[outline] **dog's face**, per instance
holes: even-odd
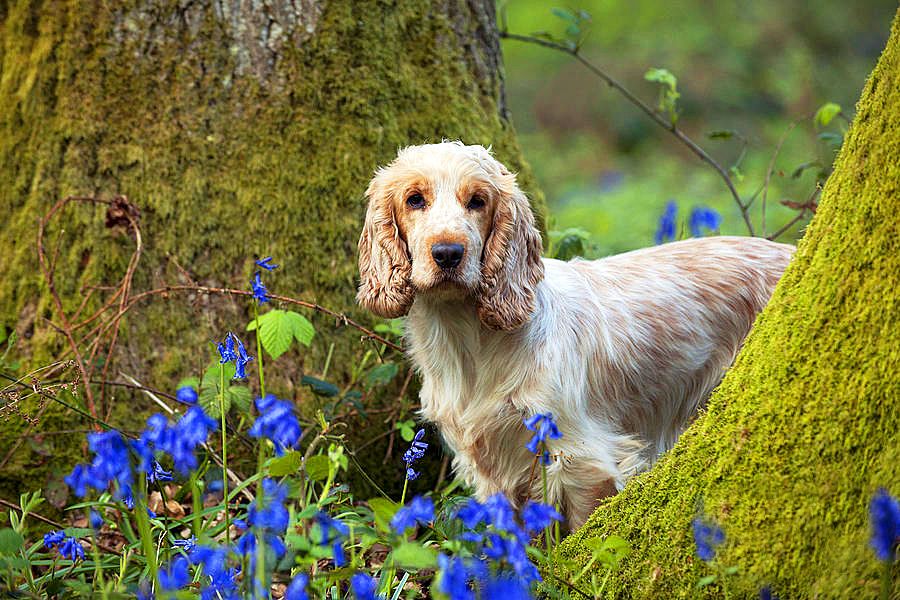
[[[364,229],[359,242],[361,286],[357,297],[360,303],[380,316],[393,317],[405,315],[417,293],[475,299],[481,321],[493,329],[515,329],[526,321],[533,310],[535,287],[544,275],[540,259],[541,243],[527,200],[515,183],[515,177],[482,146],[467,146],[454,142],[445,143],[408,147],[388,166],[377,171],[366,193],[369,202]]]

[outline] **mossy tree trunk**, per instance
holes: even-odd
[[[400,146],[446,138],[493,145],[498,156],[515,168],[524,169],[505,110],[493,0],[450,0],[253,2],[149,0],[124,2],[19,0],[0,4],[0,325],[20,332],[17,353],[36,368],[67,351],[65,341],[49,323],[60,321],[38,268],[35,239],[37,221],[58,199],[71,195],[111,198],[123,194],[139,209],[144,246],[132,293],[164,284],[189,283],[248,289],[255,258],[273,254],[282,268],[267,278],[270,291],[319,303],[371,323],[371,318],[355,308],[356,246],[364,210],[362,193],[375,167],[391,159]],[[213,341],[229,330],[241,331],[251,314],[246,299],[176,295],[149,299],[124,317],[109,378],[125,373],[152,387],[172,391],[179,378],[196,374],[210,359]],[[81,204],[66,207],[47,229],[48,254],[56,253],[56,284],[66,312],[73,313],[91,286],[115,286],[125,273],[135,242],[119,228],[105,225],[106,207]],[[13,415],[0,426],[0,484],[4,496],[45,484],[31,467],[46,462],[58,474],[72,466],[82,435],[52,435],[87,426],[55,405],[45,409],[36,428]],[[330,343],[335,343],[329,374],[338,384],[347,384],[350,368],[370,347],[353,330],[334,330],[335,320],[311,315],[321,334],[309,353],[287,353],[270,371],[287,375],[275,391],[304,403],[309,393],[288,383],[322,368]],[[142,395],[117,391],[110,401],[112,423],[132,426],[148,403]],[[99,307],[111,292],[101,287],[94,291],[83,314]],[[28,431],[44,435],[40,443],[18,439]]]
[[[823,194],[821,205],[769,306],[763,311],[737,360],[709,402],[708,409],[652,471],[630,482],[623,493],[602,504],[586,525],[562,544],[559,554],[581,564],[590,556],[584,541],[613,534],[628,538],[634,550],[605,586],[610,597],[674,598],[723,597],[722,584],[731,598],[754,597],[765,584],[781,598],[877,598],[881,568],[869,546],[868,503],[878,486],[900,495],[900,299],[900,17],[881,58],[863,90],[855,118]],[[700,513],[721,525],[727,537],[712,566],[697,559],[690,521]],[[725,567],[740,569],[720,583],[697,589],[698,580]]]

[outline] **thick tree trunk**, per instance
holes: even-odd
[[[721,525],[727,537],[717,556],[718,565],[738,567],[739,573],[725,578],[730,598],[752,597],[767,583],[779,597],[861,598],[878,596],[880,566],[869,546],[868,502],[879,485],[900,493],[900,353],[896,350],[900,332],[900,216],[900,20],[895,20],[888,46],[864,89],[854,122],[823,194],[821,205],[774,297],[759,318],[737,361],[709,402],[709,408],[651,472],[632,481],[620,495],[602,504],[587,524],[564,543],[559,554],[582,564],[589,554],[584,541],[596,536],[621,535],[630,541],[634,550],[607,584],[608,596],[656,598],[723,597],[720,584],[698,589],[697,581],[716,571],[696,557],[690,521],[701,512]]]
[[[0,279],[0,324],[19,331],[27,362],[39,367],[68,350],[64,338],[48,323],[61,321],[38,267],[35,240],[38,219],[59,199],[71,195],[111,198],[123,194],[139,209],[143,248],[132,291],[193,280],[203,285],[248,288],[255,258],[272,254],[283,267],[269,278],[270,291],[309,300],[372,322],[355,307],[356,247],[364,207],[362,194],[374,168],[390,159],[401,146],[446,138],[493,145],[500,160],[524,169],[505,110],[493,0],[399,1],[337,1],[137,0],[125,3],[23,0],[0,3]],[[147,384],[171,391],[180,377],[195,374],[211,357],[210,341],[243,327],[249,316],[246,298],[174,295],[149,299],[124,318],[108,375],[129,374]],[[106,220],[106,206],[78,204],[65,207],[49,225],[45,241],[50,261],[56,253],[55,283],[66,313],[72,315],[92,286],[115,286],[126,272],[136,241]],[[43,486],[32,476],[23,484],[25,468],[43,460],[59,471],[71,466],[73,451],[65,436],[45,437],[41,444],[16,444],[30,424],[14,416],[0,426],[0,493]],[[331,341],[336,344],[329,373],[340,382],[370,346],[349,329],[334,334],[332,318],[313,318],[324,338],[300,359],[290,352],[270,371],[287,375],[278,391],[304,402],[307,391],[287,388],[287,381],[321,368]],[[53,432],[86,427],[53,404],[43,410],[37,430]],[[145,398],[117,391],[107,419],[124,426]],[[108,287],[94,290],[82,315],[89,314],[111,296]],[[526,171],[523,185],[533,187]]]

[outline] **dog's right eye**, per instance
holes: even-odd
[[[416,209],[421,209],[425,207],[425,198],[421,194],[417,193],[408,197],[406,201],[407,205],[411,208]]]

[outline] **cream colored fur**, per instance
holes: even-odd
[[[515,504],[541,497],[539,472],[525,446],[531,435],[522,418],[551,411],[564,437],[549,443],[555,460],[548,468],[550,501],[560,506],[572,528],[583,524],[600,499],[621,490],[629,477],[645,469],[674,444],[734,358],[757,313],[764,307],[792,254],[793,247],[755,238],[719,237],[686,240],[593,261],[540,259],[540,241],[526,200],[509,172],[482,147],[447,142],[403,149],[394,163],[378,172],[368,190],[367,224],[360,241],[361,303],[381,316],[407,314],[407,339],[410,355],[422,379],[421,416],[437,425],[454,454],[453,467],[481,499],[495,492],[505,492]],[[451,272],[440,269],[429,255],[431,245],[448,239],[465,246],[463,262]],[[414,193],[422,194],[428,205],[413,210],[406,201]],[[474,194],[486,202],[482,209],[467,208]]]

